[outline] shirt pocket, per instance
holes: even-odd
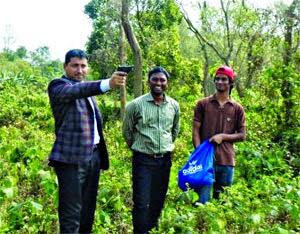
[[[225,133],[226,133],[230,134],[235,133],[236,129],[235,125],[236,121],[235,116],[231,114],[226,114],[225,112],[224,119],[224,127]]]

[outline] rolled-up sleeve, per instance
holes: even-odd
[[[123,121],[122,132],[124,138],[128,146],[129,146],[130,148],[133,143],[134,122],[134,105],[133,103],[129,103],[126,107],[126,108]]]
[[[180,124],[180,109],[179,105],[174,107],[176,108],[176,110],[174,118],[174,122],[172,132],[172,141],[174,142],[178,136],[179,132]]]

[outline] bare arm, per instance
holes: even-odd
[[[194,148],[197,148],[201,143],[200,132],[201,122],[195,121],[194,119],[193,124],[192,140],[193,142]]]
[[[211,137],[209,141],[217,144],[221,144],[224,141],[232,142],[236,142],[245,141],[246,139],[246,133],[245,116],[243,108],[240,106],[238,110],[237,127],[235,133],[229,134],[223,133],[217,134]]]
[[[135,124],[135,116],[134,112],[135,106],[133,102],[130,102],[126,107],[123,122],[122,129],[122,133],[123,137],[129,148],[130,148],[133,143],[134,137],[133,139],[134,134]]]
[[[242,133],[227,134],[223,133],[217,134],[211,137],[209,141],[215,143],[220,144],[224,141],[235,142],[244,141],[246,138],[246,134],[242,132]]]
[[[178,137],[180,125],[180,108],[178,104],[178,107],[176,109],[173,123],[172,132],[172,141],[174,142],[177,137]]]

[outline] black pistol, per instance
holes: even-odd
[[[119,64],[117,71],[120,71],[128,73],[127,74],[134,69],[134,66],[120,65]]]

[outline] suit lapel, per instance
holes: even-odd
[[[90,97],[92,101],[93,104],[96,117],[96,120],[99,128],[97,129],[102,130],[102,118],[101,113],[97,105],[95,98],[93,96],[91,97]]]

